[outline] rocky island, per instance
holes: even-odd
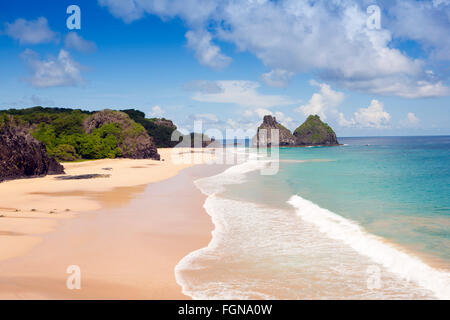
[[[263,146],[261,145],[274,146],[278,145],[281,146],[292,146],[296,144],[296,139],[289,129],[286,128],[277,122],[275,117],[270,115],[266,115],[263,119],[263,123],[261,125],[258,129],[258,132],[256,137],[257,145]],[[275,130],[279,130],[279,143],[272,141],[272,134],[271,130]]]
[[[296,139],[296,146],[338,146],[339,144],[335,133],[331,127],[327,124],[322,121],[318,115],[310,115],[304,123],[294,131],[294,135]]]
[[[291,147],[300,146],[336,146],[340,145],[338,141],[335,133],[331,127],[322,121],[318,115],[310,115],[305,122],[295,130],[293,135],[288,128],[286,128],[277,122],[275,117],[270,115],[266,115],[263,120],[263,122],[258,129],[257,135],[254,140],[254,145],[263,146],[293,146]],[[271,130],[278,129],[279,131],[279,143],[273,141]]]

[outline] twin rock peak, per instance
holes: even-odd
[[[284,146],[338,146],[339,144],[335,133],[331,127],[322,121],[318,115],[310,115],[305,122],[295,130],[293,135],[290,130],[277,122],[275,117],[269,115],[265,115],[263,121],[263,122],[258,129],[258,133],[256,139],[258,146],[277,146],[275,145]],[[271,132],[272,129],[279,129],[279,143],[272,141]],[[266,134],[262,134],[260,138],[260,131],[265,129]]]

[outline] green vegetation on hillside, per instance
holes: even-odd
[[[145,133],[145,129],[139,124],[129,119],[127,115],[123,114],[128,120],[117,123],[106,123],[97,128],[87,131],[84,124],[95,112],[58,108],[49,108],[36,107],[25,109],[12,109],[0,111],[0,123],[6,121],[8,115],[12,115],[23,126],[29,129],[31,133],[35,138],[44,143],[49,155],[54,157],[59,161],[73,161],[83,159],[91,159],[114,158],[123,156],[125,152],[130,151],[125,149],[131,147],[123,142],[126,139],[135,139]],[[109,111],[112,113],[121,113],[116,111]]]
[[[125,113],[126,113],[136,122],[142,125],[150,136],[153,137],[156,146],[161,148],[174,147],[179,142],[175,141],[171,141],[172,134],[177,128],[172,121],[162,118],[161,119],[155,118],[145,118],[145,113],[138,110],[132,109],[125,110],[120,110]]]
[[[299,144],[310,145],[331,145],[338,144],[335,133],[331,127],[326,123],[322,122],[318,115],[310,115],[307,119],[303,124],[294,131],[294,136],[296,137]]]
[[[322,127],[326,128],[326,130],[330,133],[334,133],[334,132],[331,127],[327,124],[321,121],[320,117],[317,115],[310,115],[304,123],[294,131],[297,133],[301,135],[309,131],[319,129]]]

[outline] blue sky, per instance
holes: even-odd
[[[191,131],[195,119],[203,119],[205,128],[256,128],[263,115],[270,113],[291,129],[301,124],[309,114],[319,114],[333,127],[339,136],[450,134],[450,93],[448,77],[450,70],[450,0],[355,1],[249,0],[238,1],[174,0],[27,1],[18,0],[0,2],[0,108],[18,108],[38,105],[90,109],[88,110],[138,108],[150,116],[171,118],[180,127]],[[74,4],[81,8],[81,30],[69,30],[66,25],[67,7]],[[367,7],[376,3],[380,9],[380,28],[369,29]]]

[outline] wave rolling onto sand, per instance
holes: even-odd
[[[208,246],[186,256],[176,267],[177,280],[183,288],[184,293],[196,299],[437,299],[450,299],[450,273],[444,263],[436,267],[428,264],[417,254],[388,240],[369,233],[358,223],[323,208],[295,194],[289,196],[285,205],[275,206],[263,198],[269,197],[271,187],[260,182],[251,182],[258,176],[257,171],[266,166],[267,160],[259,160],[256,156],[246,162],[230,168],[218,175],[198,180],[194,183],[208,197],[204,205],[215,226],[212,239]],[[256,188],[261,195],[250,197],[247,202],[242,194],[251,187]],[[300,166],[321,160],[292,160],[279,161]],[[379,276],[380,284],[372,288],[370,283],[374,276]]]

